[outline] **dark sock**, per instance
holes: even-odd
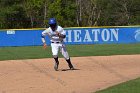
[[[58,58],[59,57],[55,58],[54,59],[56,63],[59,63]]]
[[[66,60],[70,68],[73,68],[73,66],[71,62],[70,58],[67,60]]]
[[[68,60],[65,60],[69,63],[71,63],[70,57]]]

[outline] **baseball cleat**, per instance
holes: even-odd
[[[57,70],[58,72],[58,68],[59,62],[55,62],[54,68],[56,72]]]
[[[74,68],[72,64],[69,64],[69,66],[70,70],[74,70]]]
[[[69,69],[71,70],[75,70],[75,68],[73,67],[71,68]]]

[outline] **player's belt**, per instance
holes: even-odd
[[[62,43],[60,42],[50,42],[53,43]]]

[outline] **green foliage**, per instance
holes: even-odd
[[[43,18],[44,16],[43,11],[42,7],[43,8],[45,1],[46,0],[24,0],[23,5],[22,3],[23,7],[21,8],[23,8],[26,14],[26,15],[30,20],[30,27],[34,28],[35,27],[42,27],[43,23]]]
[[[76,20],[75,14],[76,15],[76,5],[75,5],[74,0],[67,0],[67,1],[62,3],[62,6],[63,6],[62,13],[63,14],[63,26],[65,26],[65,27],[71,27],[76,25],[76,21],[74,21],[74,20]],[[64,21],[65,20],[65,21]],[[73,21],[72,21],[73,20]]]
[[[124,26],[131,25],[139,25],[140,21],[140,0],[0,0],[0,28],[33,28],[40,27],[38,28],[44,27],[48,24],[48,19],[54,17],[56,18],[59,24],[65,27],[80,26],[95,26],[93,25],[101,26],[105,26],[126,25]]]
[[[11,0],[13,1],[9,0],[2,0],[0,3],[1,8],[0,9],[1,13],[0,11],[0,28],[23,28],[24,25],[27,26],[24,22],[26,19],[26,17],[22,8],[21,3],[23,3],[19,0]]]
[[[55,1],[51,2],[52,3],[48,5],[48,11],[49,9],[48,16],[49,18],[54,17],[55,17],[60,25],[65,26],[74,26],[75,25],[75,21],[71,21],[75,19],[75,15],[76,11],[75,12],[76,8],[76,4],[75,6],[74,0],[55,0],[57,1],[53,0]]]
[[[63,21],[63,17],[62,14],[63,16],[62,12],[61,12],[63,8],[60,6],[62,6],[61,3],[62,5],[62,0],[55,0],[57,1],[54,0],[49,6],[49,14],[48,12],[49,17],[53,17],[57,18],[58,22],[62,23]]]

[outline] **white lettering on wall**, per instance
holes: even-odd
[[[94,40],[95,42],[99,41],[98,38],[98,34],[100,34],[100,29],[93,29],[92,32],[93,35],[94,33]]]
[[[73,30],[67,30],[68,34],[67,36],[66,34],[66,39],[65,37],[64,42],[72,42],[72,33],[71,35],[72,31]],[[67,41],[67,39],[68,39],[68,40]]]
[[[91,38],[88,30],[84,30],[86,31],[85,36],[83,42],[92,42],[92,39]]]
[[[108,29],[103,29],[101,33],[102,40],[105,41],[109,41],[110,37],[110,31],[109,33]]]
[[[105,42],[109,41],[113,42],[114,41],[118,41],[119,39],[119,29],[115,29],[111,28],[112,29],[96,29],[82,30],[84,29],[80,30],[75,29],[77,30],[67,30],[67,34],[66,37],[65,42],[99,42],[101,40]]]
[[[7,34],[11,34],[9,35],[15,34],[15,30],[7,30]]]
[[[110,29],[111,30],[111,41],[114,41],[114,38],[115,38],[116,41],[118,41],[118,36],[120,36],[118,34],[119,29]],[[114,37],[114,38],[113,37]]]
[[[81,42],[81,30],[73,30],[74,32],[74,42]]]

